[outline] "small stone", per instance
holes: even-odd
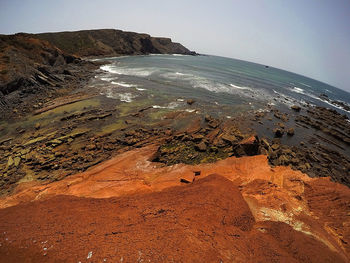
[[[292,108],[290,109],[292,109],[297,112],[300,112],[301,108],[300,106],[294,105],[290,107]]]
[[[192,183],[194,180],[195,179],[193,174],[187,174],[183,175],[180,179],[180,182],[188,184],[188,183]]]
[[[36,131],[37,130],[40,129],[41,125],[40,123],[36,123],[35,126]]]
[[[295,128],[289,128],[287,131],[287,135],[289,136],[293,136],[295,132],[294,129]]]
[[[190,100],[187,100],[187,104],[190,105],[194,104],[195,102],[196,101],[192,99],[188,99]]]
[[[199,151],[203,152],[207,150],[207,145],[203,142],[198,143],[200,144],[195,145],[195,149]]]
[[[282,137],[284,133],[284,131],[280,128],[275,128],[273,131],[275,135],[275,137]]]

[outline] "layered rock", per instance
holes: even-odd
[[[32,258],[35,262],[48,262],[60,260],[67,262],[78,262],[87,258],[98,262],[102,260],[132,262],[142,261],[161,262],[169,261],[194,262],[204,258],[210,262],[280,262],[348,262],[350,253],[349,240],[350,233],[348,211],[350,203],[350,192],[348,188],[325,179],[312,179],[298,171],[294,171],[287,167],[277,167],[273,169],[268,165],[266,156],[232,157],[214,164],[164,166],[149,161],[157,147],[153,146],[126,152],[84,173],[71,176],[61,181],[45,185],[21,184],[16,194],[1,200],[1,206],[7,208],[0,210],[1,261],[19,261]]]

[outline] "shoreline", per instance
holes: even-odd
[[[0,262],[17,262],[29,259],[38,262],[77,262],[89,259],[100,262],[118,260],[131,262],[151,260],[157,262],[176,261],[193,262],[205,258],[215,262],[249,261],[253,250],[254,260],[277,261],[346,262],[350,260],[350,227],[349,220],[350,194],[350,133],[350,123],[347,117],[334,110],[318,107],[293,105],[285,108],[267,107],[265,112],[250,111],[241,116],[221,117],[209,114],[209,106],[189,96],[184,96],[178,108],[152,107],[169,101],[167,95],[149,96],[141,92],[139,97],[129,103],[101,94],[105,84],[93,82],[101,64],[78,60],[47,68],[30,76],[36,76],[35,92],[26,94],[19,90],[9,96],[17,108],[4,112],[0,128]],[[120,86],[118,90],[127,92],[127,87]],[[54,60],[61,61],[63,53]]]

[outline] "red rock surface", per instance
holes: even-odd
[[[230,158],[216,163],[193,166],[183,165],[164,167],[148,161],[155,152],[156,147],[147,147],[124,153],[84,173],[71,176],[61,181],[45,185],[30,183],[20,184],[13,195],[0,200],[0,258],[2,262],[104,262],[151,262],[349,262],[350,254],[350,190],[345,186],[331,182],[327,179],[312,179],[298,171],[294,171],[287,167],[270,168],[265,156]],[[180,183],[181,178],[194,178],[194,183]],[[200,176],[194,176],[195,171],[201,171]],[[89,252],[93,252],[91,258],[87,259]]]

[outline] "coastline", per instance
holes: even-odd
[[[39,83],[37,92],[21,97],[21,92],[11,94],[14,103],[20,99],[22,103],[4,113],[0,129],[1,175],[0,222],[0,262],[28,258],[41,262],[61,260],[76,262],[89,256],[98,261],[116,258],[134,262],[139,259],[157,261],[167,260],[192,261],[198,259],[196,254],[215,260],[250,260],[247,256],[253,250],[266,262],[273,252],[275,260],[348,261],[350,256],[350,231],[348,215],[350,201],[349,154],[349,120],[336,111],[318,107],[294,105],[284,110],[271,106],[262,112],[251,111],[242,116],[233,116],[229,119],[212,116],[206,112],[207,107],[192,97],[184,97],[180,108],[154,107],[153,99],[140,95],[138,99],[129,103],[100,94],[103,83],[93,82],[101,63],[78,60],[50,68],[45,73],[47,83]],[[160,246],[158,240],[165,240],[171,249]],[[158,237],[150,243],[144,241],[155,233]],[[293,250],[289,249],[288,241],[296,245]],[[273,249],[267,250],[264,241]],[[286,237],[289,241],[281,240],[281,236]],[[120,251],[114,251],[117,243]],[[182,238],[189,235],[192,239]]]

